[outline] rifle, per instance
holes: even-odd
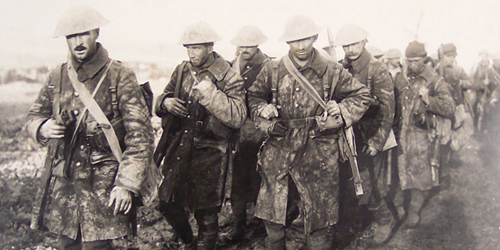
[[[347,144],[346,151],[353,177],[355,192],[357,197],[360,198],[364,194],[363,190],[362,181],[359,170],[359,167],[356,156],[357,156],[355,143],[355,139],[353,130],[352,126],[348,128],[343,127],[341,132],[342,140],[345,142],[344,145]],[[337,82],[340,74],[340,70],[337,70],[332,82],[332,85],[329,98],[332,99]],[[334,45],[333,36],[331,32],[329,27],[327,30],[328,34],[329,45],[332,46]],[[334,53],[335,53],[335,49],[329,49]],[[336,59],[336,55],[332,53],[332,56]],[[325,105],[325,111],[326,109],[326,103]]]
[[[155,161],[156,165],[160,167],[162,161],[165,156],[168,146],[168,140],[169,130],[172,124],[174,118],[174,114],[168,114],[162,118],[162,125],[163,131],[158,144],[156,148],[153,157],[154,162]],[[182,77],[182,72],[187,62],[183,62],[178,68],[177,73],[177,79],[174,94],[174,98],[177,98],[179,96],[180,88]]]

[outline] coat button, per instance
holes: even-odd
[[[192,101],[188,101],[188,104],[192,104]]]
[[[76,97],[80,96],[79,95],[79,92],[76,92],[75,90],[74,95]]]
[[[182,143],[180,143],[179,146],[182,147],[185,145]]]
[[[177,157],[176,160],[179,161],[182,159],[179,157]]]
[[[85,148],[85,146],[84,145],[80,145],[80,149],[83,151]]]
[[[189,133],[189,130],[184,130],[184,133],[187,134]]]
[[[77,167],[81,166],[81,164],[82,163],[78,162],[75,164]]]
[[[296,102],[294,106],[296,107],[294,108],[296,108],[300,107],[299,106],[298,102],[297,104]]]
[[[299,87],[295,87],[297,88],[295,89],[297,92],[301,90],[300,89]]]
[[[187,119],[191,119],[191,116],[189,115],[186,116]]]
[[[244,80],[248,80],[248,77],[244,77]]]

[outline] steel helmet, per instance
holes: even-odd
[[[343,26],[342,26],[337,34],[335,41],[335,44],[339,46],[343,46],[352,44],[367,39],[369,33],[359,26],[353,23],[351,23]]]
[[[85,32],[99,28],[108,23],[109,23],[109,20],[105,19],[102,15],[93,8],[82,4],[71,7],[64,12],[59,21],[53,36],[55,38],[62,36],[66,36]]]
[[[451,54],[455,56],[457,55],[457,50],[456,46],[452,43],[446,43],[448,44],[443,44],[441,45],[441,49],[443,54]]]
[[[194,24],[187,27],[184,32],[179,41],[179,44],[185,45],[198,44],[208,43],[215,42],[221,40],[221,38],[213,29],[209,23],[203,22],[199,22]]]
[[[374,57],[376,58],[379,57],[384,56],[384,52],[382,51],[378,48],[374,46],[366,46],[366,50]]]
[[[252,25],[248,25],[241,28],[238,32],[235,38],[232,39],[231,42],[233,45],[240,46],[256,46],[261,44],[268,40],[267,39],[267,38],[261,31],[258,27]]]
[[[290,19],[286,24],[284,33],[278,40],[288,42],[300,40],[306,38],[311,37],[318,34],[321,29],[311,18],[304,16],[295,16]]]
[[[402,56],[402,54],[399,49],[398,49],[392,48],[394,49],[390,49],[386,52],[385,57],[385,58],[390,59],[394,59],[403,57]]]

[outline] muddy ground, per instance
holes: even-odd
[[[445,171],[449,177],[445,178],[442,186],[434,191],[421,213],[421,225],[416,229],[410,230],[401,228],[395,232],[391,240],[384,245],[372,246],[369,239],[371,232],[369,227],[358,232],[337,232],[336,244],[338,249],[500,249],[500,198],[499,135],[494,133],[473,136],[466,147],[462,148]],[[57,249],[57,238],[47,232],[29,230],[31,205],[38,183],[36,178],[40,176],[39,169],[43,158],[44,150],[28,140],[21,129],[23,122],[23,118],[40,86],[23,83],[17,83],[6,85],[0,85],[0,249]],[[154,208],[139,208],[139,217],[138,236],[133,240],[122,239],[114,242],[119,249],[177,249],[179,245],[169,226]],[[244,241],[237,243],[229,243],[223,239],[229,230],[230,210],[229,206],[224,206],[221,213],[221,235],[218,249],[264,249],[265,231],[259,221],[253,218]],[[288,241],[289,249],[300,248],[302,242]]]

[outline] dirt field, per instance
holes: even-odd
[[[399,229],[387,244],[379,246],[369,246],[370,229],[359,232],[336,232],[340,235],[351,235],[351,238],[336,239],[338,249],[500,249],[500,168],[498,164],[500,160],[498,134],[488,134],[473,137],[465,148],[460,151],[453,163],[446,170],[447,175],[440,189],[434,190],[431,197],[421,213],[422,218],[420,227],[413,230]],[[29,229],[31,205],[37,185],[37,176],[45,151],[29,141],[21,130],[25,114],[40,88],[39,84],[16,83],[7,85],[0,85],[0,249],[56,249],[57,245],[56,237],[46,232],[37,232]],[[177,249],[179,245],[169,226],[154,208],[139,208],[139,235],[133,240],[118,239],[115,243],[119,249]],[[244,241],[237,244],[225,242],[223,237],[228,231],[228,224],[230,216],[230,208],[226,205],[221,213],[221,238],[218,249],[264,249],[265,231],[257,220],[253,219]],[[290,249],[300,249],[301,242],[291,241],[286,243]]]

